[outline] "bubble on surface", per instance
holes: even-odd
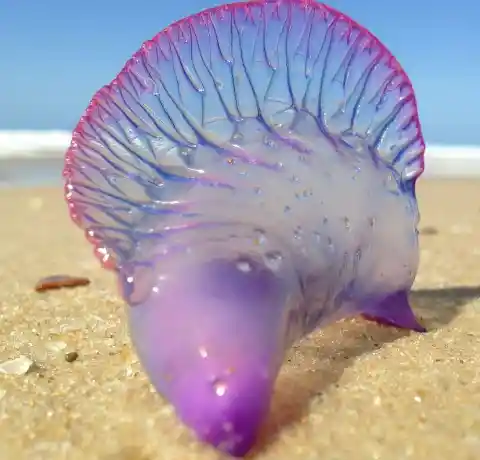
[[[247,273],[252,271],[252,267],[251,263],[247,260],[239,260],[236,264],[237,269],[242,272]]]
[[[268,240],[265,230],[261,229],[255,229],[255,244],[258,245],[264,245]]]
[[[216,379],[213,383],[213,388],[216,395],[220,397],[224,396],[227,392],[228,386],[226,382],[220,379]]]
[[[270,251],[265,254],[266,267],[273,271],[277,271],[280,267],[282,263],[283,257],[281,252],[279,251]]]

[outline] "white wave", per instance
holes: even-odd
[[[61,158],[68,148],[71,140],[71,132],[58,130],[48,131],[20,131],[0,131],[0,159],[5,158]],[[426,149],[425,164],[425,176],[432,177],[480,177],[480,146],[428,144]]]
[[[11,131],[0,131],[0,158],[39,157],[49,158],[54,157],[63,156],[68,148],[71,140],[71,132],[58,130],[46,131],[31,131],[13,130]]]
[[[426,146],[425,159],[425,168],[424,177],[467,178],[480,177],[480,146],[470,145],[438,145],[430,144]]]

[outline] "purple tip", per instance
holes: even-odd
[[[418,321],[411,307],[408,299],[408,295],[406,291],[400,291],[389,295],[378,302],[373,301],[365,306],[363,310],[365,319],[371,320],[381,324],[392,326],[399,328],[412,330],[418,332],[426,332],[426,328]]]
[[[255,362],[255,359],[235,359],[235,364],[230,371],[226,370],[221,377],[212,379],[205,370],[198,369],[184,375],[184,386],[180,384],[171,394],[170,401],[175,407],[179,416],[186,425],[192,428],[200,440],[204,441],[232,455],[241,456],[247,453],[255,442],[259,426],[265,418],[269,408],[273,385],[275,375],[270,375],[264,370],[270,367],[270,362]]]
[[[194,268],[172,271],[170,278],[157,281],[155,292],[145,302],[130,309],[130,318],[132,337],[141,359],[154,385],[174,406],[180,418],[203,440],[233,455],[244,455],[254,443],[258,428],[267,414],[274,385],[287,345],[287,321],[290,304],[286,283],[254,260],[240,259],[236,260],[217,260],[201,264]]]

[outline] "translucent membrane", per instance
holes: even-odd
[[[216,7],[181,20],[145,43],[111,83],[95,95],[75,130],[65,163],[66,196],[72,218],[86,233],[103,265],[117,270],[123,294],[132,307],[130,317],[133,339],[152,382],[175,406],[181,417],[200,437],[226,451],[240,455],[252,446],[257,428],[267,412],[271,391],[286,348],[296,339],[326,321],[360,312],[387,323],[418,329],[405,296],[415,276],[418,260],[416,229],[418,214],[414,192],[415,182],[423,170],[424,147],[412,85],[398,63],[375,37],[343,14],[312,0],[251,1]],[[384,314],[385,299],[394,299],[398,315]]]
[[[281,0],[268,2],[249,2],[217,7],[186,18],[172,25],[144,44],[114,80],[95,95],[75,130],[65,165],[66,192],[72,216],[96,244],[103,259],[113,257],[121,261],[135,257],[135,244],[153,233],[162,237],[203,224],[227,220],[235,212],[231,209],[226,217],[210,208],[235,197],[235,201],[251,201],[267,181],[283,182],[285,188],[296,166],[282,168],[279,160],[290,154],[308,155],[315,151],[342,147],[387,163],[406,181],[413,181],[423,170],[423,144],[413,91],[409,80],[395,59],[371,34],[347,17],[321,4],[306,0]],[[278,145],[292,151],[278,156]]]

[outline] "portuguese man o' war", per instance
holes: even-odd
[[[84,231],[104,266],[115,271],[127,304],[132,341],[153,385],[174,407],[180,419],[202,440],[232,455],[242,456],[251,448],[269,407],[274,384],[286,351],[295,341],[334,320],[360,315],[401,328],[424,331],[409,306],[408,295],[417,272],[419,254],[417,232],[419,217],[414,184],[423,171],[424,144],[411,82],[390,52],[368,31],[343,14],[313,0],[258,0],[210,8],[169,26],[141,47],[110,84],[97,92],[75,130],[65,161],[66,196],[71,216]]]

